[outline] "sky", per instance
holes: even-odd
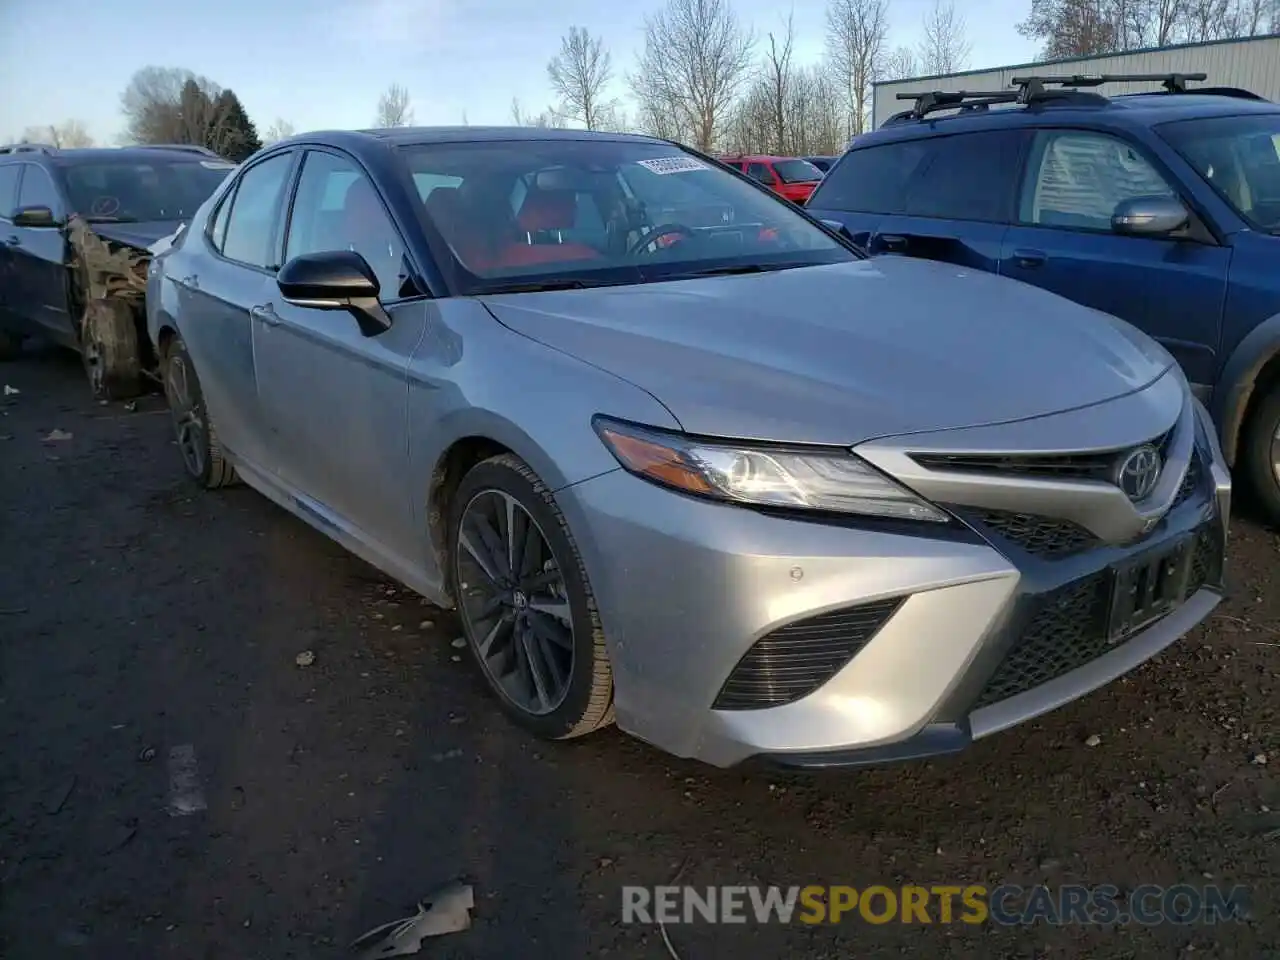
[[[121,131],[120,96],[134,71],[145,66],[183,67],[234,90],[262,132],[280,117],[298,130],[365,127],[373,123],[379,96],[393,82],[408,88],[417,124],[509,124],[513,97],[535,114],[553,104],[545,68],[569,26],[580,26],[603,38],[615,61],[615,96],[626,97],[625,79],[641,43],[644,17],[660,8],[664,0],[623,0],[614,4],[597,0],[214,0],[206,5],[169,0],[129,0],[124,4],[92,0],[0,0],[0,143],[16,137],[27,127],[80,119],[99,143],[115,143]],[[1030,7],[1030,0],[955,0],[967,22],[971,69],[1028,62],[1037,48],[1014,29]],[[732,0],[737,16],[760,35],[782,28],[788,9],[794,10],[797,61],[805,64],[822,57],[825,0],[795,0],[792,8],[777,0]],[[890,47],[919,43],[922,19],[933,0],[890,0]]]

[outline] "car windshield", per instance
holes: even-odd
[[[822,179],[822,172],[813,164],[806,160],[800,159],[774,160],[773,168],[781,180],[786,183],[795,183],[814,182]]]
[[[140,159],[130,158],[99,162],[81,162],[63,166],[62,172],[72,209],[88,220],[106,222],[176,221],[190,217],[235,167],[228,162],[208,160]]]
[[[1256,229],[1280,235],[1280,113],[1272,114],[1199,119],[1167,123],[1158,128],[1160,133],[1233,208]]]
[[[750,272],[848,261],[858,257],[786,202],[713,164],[669,144],[636,140],[572,139],[520,140],[417,145],[401,148],[421,200],[433,243],[441,244],[455,275],[455,284],[467,293],[495,292],[503,289],[648,282],[725,272]]]

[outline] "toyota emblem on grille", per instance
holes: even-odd
[[[1151,494],[1157,485],[1160,478],[1162,466],[1160,454],[1156,448],[1148,444],[1138,447],[1131,451],[1120,461],[1115,474],[1115,483],[1132,502],[1141,501]]]

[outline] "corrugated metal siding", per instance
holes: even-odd
[[[1280,101],[1280,35],[1256,38],[1187,45],[1114,55],[1029,65],[1025,64],[984,71],[973,71],[945,76],[880,83],[874,87],[873,126],[877,128],[892,114],[910,107],[910,103],[896,100],[897,93],[927,90],[1010,90],[1013,77],[1030,73],[1063,74],[1204,72],[1209,76],[1203,85],[1232,86],[1247,89],[1273,101]],[[1108,95],[1154,91],[1159,88],[1149,83],[1136,84],[1110,84],[1098,90]]]

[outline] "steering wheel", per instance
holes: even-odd
[[[95,198],[90,205],[89,211],[90,215],[97,216],[109,216],[113,215],[119,211],[121,205],[119,199],[113,196],[107,195],[102,195]]]
[[[692,229],[683,225],[674,222],[659,225],[651,229],[630,245],[626,252],[626,256],[636,256],[647,248],[652,248],[651,252],[656,252],[658,240],[665,236],[677,235],[684,237],[693,238],[695,235]]]

